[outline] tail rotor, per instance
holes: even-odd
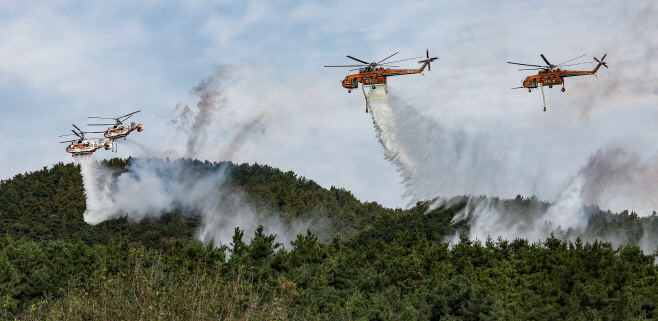
[[[431,71],[431,64],[430,66],[431,61],[437,60],[439,58],[437,57],[430,58],[429,55],[429,49],[426,49],[426,60],[422,60],[418,62],[421,63],[427,63],[428,71]]]
[[[606,62],[604,62],[604,60],[607,55],[608,54],[604,54],[604,55],[600,60],[595,57],[592,58],[598,63],[598,64],[607,68],[608,70],[608,66]],[[597,71],[598,69],[598,65],[596,69]]]

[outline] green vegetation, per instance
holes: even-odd
[[[428,212],[428,203],[419,203],[407,210],[385,208],[378,204],[358,201],[350,192],[337,188],[325,189],[310,180],[263,165],[216,164],[189,160],[187,167],[210,171],[228,166],[230,177],[227,187],[247,193],[249,205],[260,213],[281,215],[285,221],[314,220],[313,228],[289,244],[280,245],[274,235],[264,235],[262,226],[251,236],[236,227],[231,244],[218,246],[196,242],[194,237],[200,218],[182,211],[169,212],[157,220],[133,222],[122,216],[91,227],[82,220],[86,200],[78,167],[62,163],[33,173],[20,174],[0,184],[0,317],[4,319],[39,320],[189,320],[418,320],[635,320],[658,319],[658,277],[654,254],[644,254],[637,246],[646,235],[657,235],[658,216],[639,217],[634,212],[608,213],[593,207],[586,209],[592,214],[586,231],[556,229],[556,235],[536,244],[523,239],[474,241],[462,234],[458,243],[446,244],[444,237],[469,228],[465,222],[451,226],[452,217],[468,204],[457,202],[454,206]],[[496,200],[507,210],[522,215],[546,208],[548,203],[520,196],[509,200]],[[131,160],[113,159],[105,163],[120,173]],[[595,239],[605,238],[625,245],[617,247]]]

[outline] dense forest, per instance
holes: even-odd
[[[635,320],[658,319],[658,280],[654,253],[643,253],[637,245],[647,236],[658,235],[658,217],[640,217],[632,212],[610,213],[588,206],[589,220],[586,230],[551,228],[552,235],[541,241],[491,239],[471,240],[463,233],[457,242],[446,242],[446,237],[468,231],[468,220],[452,224],[453,217],[468,205],[464,196],[449,206],[432,210],[430,202],[421,202],[408,209],[389,209],[373,202],[361,202],[345,189],[333,187],[327,190],[311,180],[266,165],[219,163],[183,160],[188,168],[201,171],[229,170],[228,188],[246,193],[249,206],[262,215],[277,215],[287,222],[305,220],[314,222],[308,231],[289,244],[280,244],[275,235],[267,235],[261,226],[252,236],[235,227],[230,244],[203,244],[195,240],[201,217],[181,209],[136,222],[122,215],[93,226],[82,220],[86,202],[79,166],[61,163],[0,182],[0,318],[12,320],[93,320],[97,319],[156,320],[220,319],[233,320],[555,320]],[[547,202],[520,195],[513,199],[494,199],[503,208],[522,218],[550,206]],[[132,159],[113,159],[102,162],[118,174],[126,171]]]

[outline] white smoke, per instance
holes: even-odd
[[[235,226],[245,231],[245,235],[252,235],[259,225],[263,225],[265,234],[277,234],[277,241],[287,245],[296,235],[305,231],[310,226],[299,221],[292,224],[285,223],[281,218],[270,213],[256,213],[249,204],[249,196],[233,187],[227,186],[228,174],[228,163],[223,163],[218,166],[207,162],[202,164],[193,165],[191,160],[132,159],[125,172],[117,175],[107,168],[87,157],[79,157],[87,199],[87,210],[84,215],[85,221],[90,224],[97,224],[103,221],[120,216],[126,216],[133,221],[139,221],[143,219],[156,219],[167,213],[179,211],[186,215],[200,215],[201,223],[197,232],[197,238],[204,243],[227,244],[231,242]]]
[[[583,188],[582,200],[588,204],[596,204],[602,207],[633,210],[645,216],[650,214],[658,208],[658,200],[655,196],[658,191],[658,155],[654,155],[644,160],[637,154],[624,147],[616,146],[610,146],[600,149],[589,158],[586,164],[579,173],[587,178]],[[628,208],[628,204],[632,204],[633,208]]]
[[[191,160],[169,161],[168,157],[176,157],[182,155],[193,158],[229,161],[242,146],[248,136],[253,134],[262,135],[266,129],[262,122],[266,112],[259,104],[237,104],[233,99],[245,97],[239,90],[250,81],[240,81],[249,72],[244,67],[226,65],[218,67],[211,76],[203,80],[190,91],[194,102],[191,107],[180,102],[168,116],[168,125],[175,130],[164,132],[170,135],[166,140],[175,143],[164,147],[155,147],[151,144],[142,144],[129,138],[128,143],[137,148],[143,156],[158,157],[167,159],[149,158],[132,159],[123,173],[113,171],[92,160],[90,156],[81,157],[80,162],[87,199],[87,210],[83,217],[88,224],[96,224],[118,216],[127,216],[130,220],[157,219],[164,214],[178,211],[186,215],[200,215],[201,223],[196,233],[199,240],[205,243],[212,241],[216,244],[230,244],[236,226],[245,231],[245,235],[253,234],[259,225],[263,225],[265,234],[277,234],[277,241],[287,245],[299,233],[304,233],[310,225],[298,220],[293,223],[286,223],[278,214],[272,211],[265,213],[255,211],[250,205],[250,196],[228,184],[228,162],[218,167],[206,161],[202,164],[191,164]],[[236,112],[244,114],[245,119],[236,119]],[[174,145],[180,140],[183,148]]]

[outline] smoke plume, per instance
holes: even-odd
[[[632,205],[631,209],[643,215],[648,215],[658,208],[658,200],[655,196],[658,191],[658,154],[643,161],[639,155],[631,152],[622,147],[615,146],[600,149],[588,159],[587,163],[578,175],[584,176],[585,180],[582,189],[582,202],[588,204],[596,204],[605,208],[622,209]]]
[[[217,114],[226,104],[225,87],[233,71],[230,66],[220,66],[214,73],[214,74],[200,83],[191,90],[191,94],[198,98],[196,114],[190,107],[179,103],[174,111],[175,112],[180,109],[179,115],[171,120],[170,124],[177,127],[180,130],[185,130],[189,133],[186,144],[186,155],[196,155],[200,144],[203,144],[207,138],[207,128],[216,120]]]
[[[178,212],[188,215],[200,215],[201,223],[196,235],[201,241],[228,244],[236,227],[243,229],[247,235],[254,232],[259,225],[264,225],[265,232],[278,235],[277,240],[286,244],[299,233],[303,233],[309,225],[302,222],[286,223],[274,212],[263,213],[254,211],[249,204],[249,196],[243,192],[227,185],[228,166],[226,162],[219,167],[207,162],[200,166],[189,158],[229,161],[245,142],[249,135],[255,133],[264,134],[266,129],[263,119],[267,111],[249,112],[246,120],[237,121],[233,118],[238,111],[232,104],[230,97],[237,97],[232,90],[241,83],[241,68],[229,64],[218,68],[212,75],[195,86],[190,93],[196,101],[194,108],[180,102],[169,116],[168,124],[177,130],[165,132],[174,136],[165,140],[170,143],[175,142],[177,137],[183,137],[183,153],[177,152],[176,145],[160,148],[129,141],[134,146],[140,149],[145,156],[167,158],[167,160],[152,158],[133,159],[124,173],[117,173],[92,160],[89,155],[79,157],[87,199],[87,209],[84,218],[87,223],[94,224],[119,216],[125,216],[134,221],[145,219],[156,219],[167,213]],[[168,157],[184,157],[188,160],[169,161]],[[242,112],[247,108],[240,106]]]
[[[240,67],[232,65],[222,65],[211,76],[203,80],[189,92],[196,102],[194,109],[183,103],[178,104],[169,116],[169,124],[175,128],[176,136],[180,136],[181,132],[185,133],[185,146],[184,153],[176,156],[222,161],[231,160],[244,143],[250,134],[264,134],[266,129],[263,119],[267,110],[250,110],[255,106],[236,106],[235,98],[241,98],[242,85],[249,83],[250,79],[245,79],[246,67]],[[238,114],[243,114],[243,119],[238,119]],[[177,137],[172,137],[171,141],[175,141]]]
[[[644,3],[623,3],[623,7],[619,9],[621,18],[618,26],[625,31],[617,35],[620,39],[610,39],[605,61],[609,63],[610,69],[603,67],[599,68],[599,74],[604,74],[600,79],[577,82],[573,89],[580,94],[575,96],[573,105],[581,118],[587,118],[594,108],[615,101],[625,100],[627,103],[629,96],[636,100],[646,98],[654,100],[658,92],[658,77],[654,71],[658,66],[658,39],[655,32],[658,28],[658,8],[655,3],[648,2]],[[604,52],[593,55],[600,59]],[[629,44],[624,46],[618,46],[619,42]]]
[[[228,145],[224,148],[221,154],[220,159],[225,160],[229,160],[233,159],[234,154],[240,149],[245,142],[248,135],[254,132],[260,132],[260,134],[265,134],[265,127],[261,121],[266,112],[261,112],[257,117],[242,126],[238,132]]]
[[[87,209],[84,218],[87,223],[94,224],[119,216],[126,216],[131,220],[156,219],[167,213],[179,212],[186,216],[199,214],[202,223],[197,231],[197,238],[205,243],[212,241],[216,244],[230,244],[235,227],[240,227],[248,235],[253,233],[259,225],[263,225],[265,233],[277,235],[277,241],[287,244],[299,233],[303,233],[309,226],[300,222],[286,223],[273,213],[256,213],[249,204],[249,196],[234,187],[228,186],[228,163],[217,164],[196,162],[188,160],[133,159],[125,172],[118,175],[87,156],[79,158],[82,171],[87,199]]]

